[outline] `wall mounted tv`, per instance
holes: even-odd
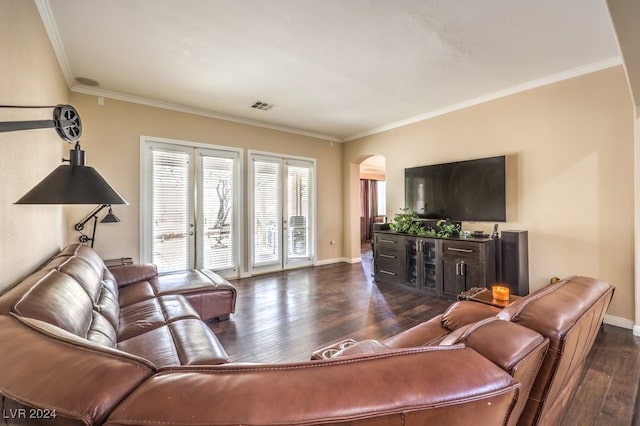
[[[405,205],[417,212],[420,218],[429,219],[447,219],[457,221],[473,221],[506,222],[506,193],[505,156],[495,157],[409,168],[405,168]]]

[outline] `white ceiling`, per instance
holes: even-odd
[[[207,115],[339,141],[348,140],[547,83],[619,64],[621,59],[604,0],[192,0],[35,0],[71,90]],[[267,112],[250,107],[256,100],[276,105]],[[99,88],[77,84],[78,76],[99,81]]]

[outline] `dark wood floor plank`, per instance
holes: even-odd
[[[234,362],[284,363],[308,360],[314,350],[346,338],[382,340],[414,326],[443,312],[451,302],[422,294],[406,288],[375,283],[371,274],[372,268],[370,257],[365,257],[362,264],[338,264],[288,271],[232,281],[238,292],[236,312],[228,321],[209,323]],[[581,425],[632,425],[633,421],[640,377],[640,338],[633,336],[630,330],[604,325],[587,359],[580,386],[562,424],[568,426]]]
[[[568,426],[577,425],[585,425],[594,424],[600,413],[603,402],[607,394],[611,381],[610,377],[606,374],[595,370],[589,370],[583,379],[574,397],[574,401],[581,401],[581,404],[574,404],[570,407],[562,424]]]

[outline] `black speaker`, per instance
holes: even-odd
[[[512,294],[523,296],[529,293],[528,247],[528,232],[517,230],[506,230],[501,232],[502,282],[508,285]]]

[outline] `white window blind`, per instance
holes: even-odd
[[[254,261],[255,265],[279,261],[281,257],[280,232],[280,183],[281,163],[254,159],[254,230],[255,234],[254,241]]]
[[[153,150],[152,156],[152,262],[156,264],[160,272],[185,269],[189,268],[189,250],[191,226],[190,217],[190,157],[187,153]]]
[[[236,239],[234,233],[234,217],[233,206],[235,205],[233,184],[235,159],[202,155],[201,159],[202,175],[202,224],[201,237],[203,242],[202,255],[203,268],[215,270],[233,268],[237,263],[235,258],[236,248]]]
[[[287,166],[287,207],[288,229],[288,258],[309,257],[309,234],[310,192],[310,168],[290,165]]]

